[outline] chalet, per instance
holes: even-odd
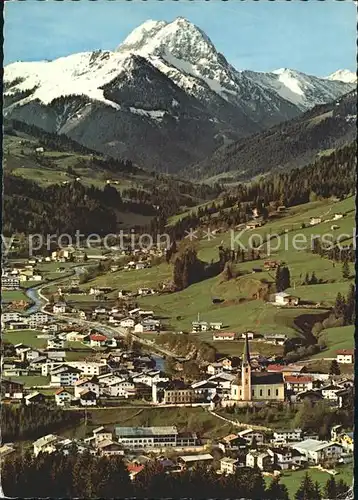
[[[37,392],[34,392],[25,396],[25,403],[26,405],[39,404],[44,403],[45,399],[46,399],[44,395],[36,391]]]
[[[246,224],[246,229],[251,230],[261,227],[264,223],[263,220],[256,219],[256,220],[251,221],[247,223]]]
[[[354,362],[354,349],[343,349],[341,350],[337,350],[336,353],[336,359],[338,363],[345,364],[353,364]]]
[[[219,330],[223,327],[223,323],[221,322],[210,322],[209,325],[210,330]]]
[[[74,384],[79,378],[82,371],[76,368],[66,365],[62,365],[57,368],[53,369],[50,373],[50,386],[57,387],[69,386],[73,386]]]
[[[98,397],[99,397],[100,390],[100,386],[98,382],[97,378],[93,377],[94,378],[85,378],[77,380],[74,384],[74,394],[75,398],[81,397],[80,396],[84,393],[83,392],[88,390],[95,394],[97,398]]]
[[[253,467],[251,468],[257,467],[261,470],[267,470],[270,466],[272,463],[272,457],[266,452],[261,452],[254,450],[247,452],[246,459],[246,466],[249,467]]]
[[[287,335],[283,334],[265,334],[264,337],[264,341],[275,345],[283,345],[286,343],[287,339]]]
[[[126,290],[119,290],[118,293],[118,298],[122,298],[127,297],[131,295],[131,292]]]
[[[342,218],[343,218],[343,214],[341,213],[335,213],[332,220],[338,220]]]
[[[154,289],[150,288],[139,288],[137,292],[137,294],[143,296],[153,294],[155,293]]]
[[[236,434],[230,434],[221,439],[221,440],[218,445],[221,450],[222,450],[224,454],[232,451],[234,452],[247,447],[247,442],[244,438],[239,436]]]
[[[237,433],[238,437],[239,437],[245,440],[247,444],[251,445],[254,441],[259,445],[263,444],[264,440],[264,436],[262,432],[258,431],[254,431],[253,429],[245,429]]]
[[[93,333],[89,336],[90,342],[90,346],[93,347],[104,347],[107,341],[107,337],[105,335]]]
[[[280,292],[275,294],[274,295],[274,300],[275,304],[287,306],[285,305],[294,306],[295,306],[299,304],[299,298],[291,295],[285,292]]]
[[[225,457],[220,460],[220,472],[223,474],[234,474],[236,471],[239,464],[239,460],[237,459],[232,458],[228,457]]]
[[[219,333],[214,333],[213,336],[213,341],[228,340],[235,340],[236,338],[236,334],[233,332],[221,332]]]
[[[272,447],[267,449],[267,453],[271,456],[276,469],[277,465],[280,470],[295,469],[296,467],[300,467],[304,464],[306,464],[307,460],[304,454],[293,448],[279,446],[281,447]]]
[[[58,314],[58,313],[63,314],[61,313],[66,313],[67,309],[67,304],[64,302],[58,302],[54,304],[52,309],[53,311],[53,313]]]
[[[322,222],[322,218],[318,217],[311,217],[310,220],[310,225],[316,225],[321,223]]]
[[[120,321],[120,326],[124,328],[133,328],[135,325],[135,320],[132,318],[126,318]]]
[[[313,387],[313,379],[311,376],[305,375],[285,375],[284,378],[287,390],[291,391],[296,394],[296,393],[301,392],[307,390],[311,390]]]
[[[6,398],[15,399],[19,400],[23,398],[24,392],[24,388],[23,390],[24,384],[20,382],[8,379],[2,378],[1,383],[1,392],[2,396]]]
[[[118,443],[111,440],[103,439],[96,444],[96,447],[99,453],[99,455],[104,456],[124,455],[124,451],[122,446]]]
[[[55,401],[57,406],[66,406],[70,404],[73,399],[73,394],[65,388],[62,387],[56,391],[55,394]]]
[[[341,456],[343,449],[342,445],[334,442],[321,441],[313,439],[306,439],[306,440],[293,444],[291,447],[303,454],[303,456],[307,459],[308,463],[316,465],[321,464],[327,461],[337,462]]]
[[[273,431],[273,437],[272,442],[278,444],[285,444],[289,442],[297,442],[302,440],[302,430],[300,429],[294,429],[282,430],[278,429]]]
[[[97,396],[95,393],[88,389],[86,389],[80,393],[80,404],[83,406],[96,406],[97,404]]]
[[[64,349],[65,347],[66,342],[58,337],[49,337],[47,341],[47,348],[48,350],[53,349],[53,350],[60,349]]]
[[[196,333],[209,330],[209,323],[204,321],[195,321],[193,322],[192,323],[192,333]]]
[[[155,332],[160,330],[160,325],[161,325],[159,320],[149,319],[144,319],[139,323],[135,325],[134,330],[135,334],[136,333]]]

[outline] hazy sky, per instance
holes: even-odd
[[[55,58],[77,52],[99,49],[113,49],[136,27],[148,19],[172,21],[177,16],[185,17],[205,31],[215,45],[237,69],[248,69],[265,71],[286,67],[321,76],[329,74],[338,69],[346,68],[355,71],[356,65],[356,12],[354,3],[350,0],[294,0],[290,2],[283,0],[270,1],[210,0],[179,0],[146,0],[116,0],[44,1],[34,0],[18,1],[7,1],[5,5],[4,52],[4,64],[20,60],[28,61]]]

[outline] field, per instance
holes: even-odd
[[[3,290],[5,291],[1,291],[1,298],[3,302],[20,301],[20,300],[28,302],[30,302],[30,300],[22,290]]]
[[[336,357],[336,349],[354,349],[354,336],[355,330],[354,325],[349,325],[349,326],[330,328],[323,331],[320,335],[324,335],[327,342],[327,349],[314,356],[314,358],[331,357]]]
[[[38,348],[46,347],[47,342],[45,338],[37,338],[37,335],[41,334],[42,332],[35,330],[6,330],[3,334],[3,339],[15,345],[21,343],[25,344],[31,347]]]
[[[25,384],[25,387],[29,388],[37,386],[45,385],[49,384],[50,380],[50,377],[47,377],[39,375],[35,375],[31,376],[32,375],[28,376],[22,376],[16,377],[16,381],[21,382]]]
[[[329,473],[320,470],[316,468],[309,468],[308,470],[290,471],[284,471],[281,477],[280,482],[288,487],[289,497],[293,500],[296,492],[299,487],[302,480],[307,472],[308,472],[313,481],[318,482],[323,490],[327,480],[331,477]],[[353,475],[353,464],[345,464],[347,465],[335,467],[338,473],[335,477],[337,481],[341,479],[349,485],[352,485]],[[265,480],[267,485],[271,482],[272,478],[266,477]]]
[[[202,437],[211,438],[219,437],[227,434],[231,432],[232,426],[215,417],[202,408],[192,408],[188,407],[178,408],[132,408],[121,407],[110,409],[95,409],[87,411],[88,419],[88,427],[82,424],[75,429],[68,430],[66,434],[68,436],[84,437],[93,428],[103,425],[107,426],[113,429],[115,425],[132,426],[147,426],[176,425],[180,432],[187,430],[199,433]]]

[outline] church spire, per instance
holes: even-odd
[[[250,357],[249,344],[248,335],[246,332],[245,337],[244,348],[243,353],[242,364],[245,365],[250,365]]]

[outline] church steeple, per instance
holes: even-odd
[[[245,337],[244,347],[243,354],[242,363],[246,365],[250,365],[250,358],[249,343],[248,336],[246,332]]]
[[[245,338],[242,362],[241,376],[242,380],[241,385],[242,383],[242,399],[245,401],[251,401],[252,397],[251,382],[251,370],[250,359],[249,342],[247,332]]]

